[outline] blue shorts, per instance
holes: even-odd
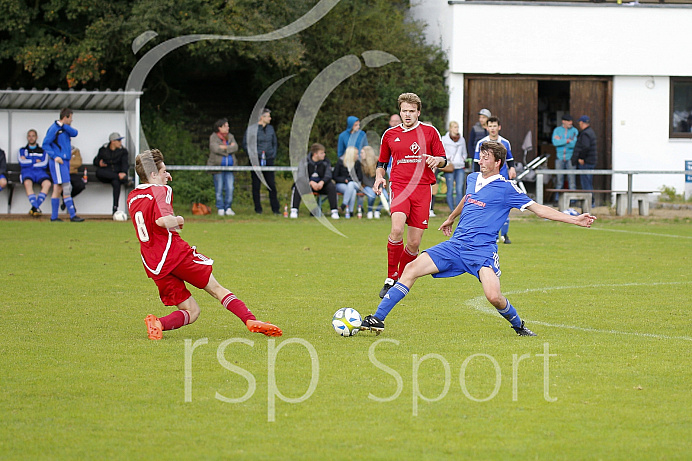
[[[425,250],[440,272],[431,275],[436,278],[441,278],[454,277],[466,273],[473,275],[479,279],[479,272],[482,267],[490,267],[496,274],[499,278],[501,274],[498,255],[495,249],[491,254],[470,249],[453,240],[447,240]]]
[[[63,164],[58,164],[54,159],[49,160],[49,166],[52,179],[54,184],[64,184],[70,182],[70,160],[63,159]]]
[[[20,182],[23,183],[27,179],[32,181],[37,184],[41,183],[45,180],[50,180],[51,178],[47,170],[45,169],[40,169],[28,168],[21,171],[20,177]]]

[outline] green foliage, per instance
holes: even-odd
[[[677,194],[676,188],[663,185],[665,186],[660,187],[661,194],[659,200],[663,202],[681,203],[688,202],[692,202],[692,197],[686,201],[683,194]]]

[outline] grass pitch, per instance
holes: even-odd
[[[692,230],[689,221],[598,221],[591,230],[534,219],[514,220],[510,232],[514,244],[500,246],[503,290],[538,338],[519,338],[484,299],[480,284],[470,275],[441,280],[423,277],[387,319],[387,330],[380,336],[362,332],[351,338],[341,338],[331,328],[331,315],[340,307],[353,306],[363,315],[374,312],[385,274],[387,221],[341,220],[336,225],[348,238],[332,234],[313,219],[253,218],[241,215],[224,221],[215,217],[188,221],[182,237],[214,260],[215,277],[245,301],[260,319],[277,323],[285,335],[274,340],[252,333],[203,291],[193,291],[203,311],[197,323],[165,334],[162,341],[147,340],[143,319],[146,314],[168,315],[142,268],[132,224],[88,221],[82,224],[17,221],[0,222],[5,251],[1,274],[0,458],[7,459],[416,459],[689,459],[692,455],[692,337],[690,333]],[[444,239],[436,229],[443,218],[435,218],[423,241],[424,249]]]

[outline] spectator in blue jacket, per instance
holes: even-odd
[[[555,169],[575,169],[571,160],[578,135],[578,131],[573,125],[573,120],[570,114],[566,114],[562,116],[561,125],[555,128],[552,134],[552,143],[556,148],[556,152]],[[576,189],[576,177],[572,174],[568,174],[568,187],[571,191]],[[558,173],[556,187],[558,189],[562,189],[564,182],[564,175]]]
[[[258,159],[257,163],[261,166],[274,166],[278,149],[278,143],[275,131],[271,123],[271,111],[264,107],[259,118],[258,124],[249,126],[246,131],[243,141],[243,147],[245,151],[251,159]],[[275,182],[275,173],[272,171],[263,171],[262,174],[268,188],[269,194],[270,204],[273,214],[278,215],[280,211]],[[252,171],[252,195],[256,214],[261,214],[263,211],[260,198],[260,191],[261,181],[258,175]]]
[[[43,149],[49,157],[49,168],[54,184],[51,199],[52,211],[51,222],[62,221],[58,216],[60,204],[60,198],[62,197],[72,222],[81,222],[85,220],[77,215],[71,195],[72,189],[70,178],[70,160],[72,155],[71,138],[77,136],[79,132],[71,126],[73,119],[73,111],[68,108],[63,108],[60,113],[59,120],[55,121],[48,129],[44,141]]]
[[[347,147],[355,147],[359,153],[364,146],[368,145],[366,133],[360,130],[360,122],[358,118],[354,116],[349,116],[347,119],[347,128],[340,134],[338,139],[337,154],[340,159],[343,156]]]

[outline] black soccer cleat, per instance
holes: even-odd
[[[384,329],[384,322],[378,319],[373,315],[367,315],[362,321],[360,328],[362,330],[373,330],[378,336]]]
[[[382,300],[389,290],[391,288],[395,285],[396,281],[388,277],[385,281],[384,285],[379,294],[380,299],[381,298]]]
[[[523,320],[520,327],[516,327],[512,326],[512,327],[519,336],[538,336],[533,332],[524,326],[526,325],[525,324]]]
[[[85,219],[80,217],[76,215],[70,218],[71,223],[72,222],[83,222],[84,220]]]
[[[511,242],[508,236],[508,234],[506,234],[503,236],[504,240],[504,244],[511,244]]]

